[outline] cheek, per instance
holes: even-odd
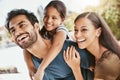
[[[15,36],[13,35],[12,34],[10,40],[13,42],[15,42]]]
[[[60,20],[56,20],[58,21],[55,21],[56,26],[57,25],[61,25],[62,21]]]

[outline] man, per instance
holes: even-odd
[[[14,42],[19,46],[24,49],[25,54],[24,52],[26,63],[27,63],[30,74],[31,75],[35,73],[36,72],[35,69],[37,69],[39,65],[47,54],[47,50],[49,49],[51,45],[51,41],[49,40],[44,39],[42,36],[45,36],[40,34],[41,32],[39,28],[39,23],[36,17],[33,13],[26,11],[28,10],[20,9],[15,9],[17,10],[13,10],[8,13],[8,16],[6,20],[7,21],[6,26],[6,27],[10,33]],[[93,80],[93,72],[88,69],[94,62],[94,57],[85,50],[80,50],[77,46],[77,44],[71,41],[67,40],[64,43],[63,49],[61,51],[48,67],[42,72],[40,74],[44,73],[44,75],[43,80],[75,80],[72,71],[65,62],[63,56],[63,52],[67,47],[72,45],[76,47],[76,50],[80,53],[81,61],[81,68],[83,76],[85,80]],[[28,60],[32,60],[31,59],[31,57],[33,62],[32,62]],[[33,64],[34,62],[34,66]]]

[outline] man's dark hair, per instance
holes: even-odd
[[[9,32],[9,23],[11,19],[19,15],[25,15],[32,25],[33,25],[37,22],[38,24],[39,22],[37,18],[34,14],[34,13],[31,12],[24,9],[14,9],[7,14],[6,25],[5,26],[8,30]]]

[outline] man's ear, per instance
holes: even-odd
[[[36,30],[39,30],[40,29],[39,24],[40,23],[35,23],[34,26]]]

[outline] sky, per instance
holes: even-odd
[[[37,10],[39,6],[40,8],[40,4],[43,8],[52,0],[0,0],[0,7],[1,5],[0,10],[0,27],[4,25],[5,24],[5,20],[8,12],[13,9],[18,8],[23,8],[31,11],[34,12],[37,17]],[[97,6],[98,5],[100,0],[60,0],[64,2],[68,10],[75,11],[75,12],[79,12],[84,8],[86,8],[84,7],[88,5]]]

